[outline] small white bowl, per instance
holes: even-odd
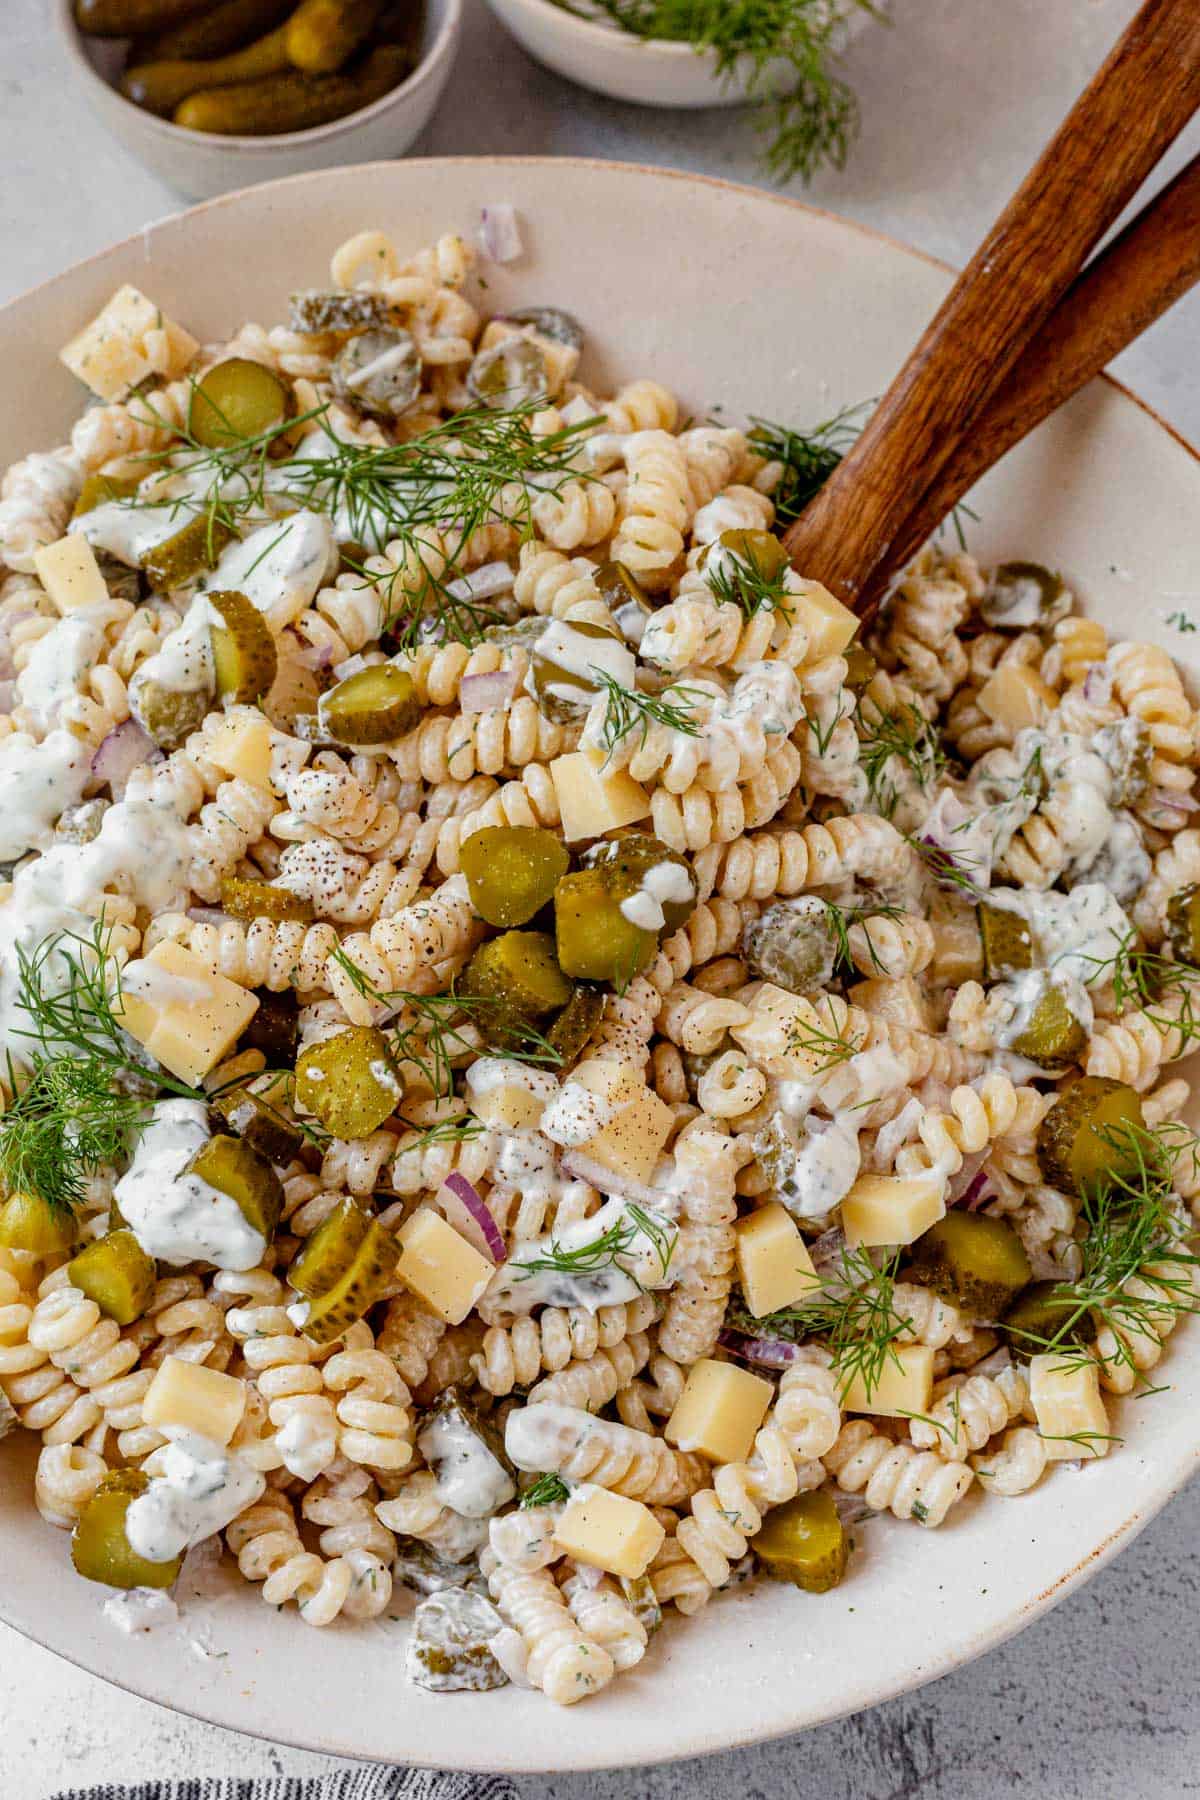
[[[644,105],[687,109],[744,104],[752,62],[742,57],[729,75],[718,75],[715,52],[698,52],[687,43],[639,38],[603,21],[584,18],[546,0],[486,0],[490,8],[531,56],[556,72],[608,97]],[[790,64],[780,59],[768,65],[761,88],[763,93],[785,93],[794,82]],[[860,7],[846,20],[846,40],[860,32],[871,15]]]
[[[370,105],[325,125],[271,136],[220,135],[183,129],[126,101],[115,85],[125,59],[123,42],[84,37],[74,22],[72,0],[54,0],[54,15],[60,41],[96,112],[127,149],[186,197],[207,198],[276,178],[339,165],[398,156],[415,140],[431,117],[449,77],[461,32],[463,0],[426,0],[421,60],[410,77]]]

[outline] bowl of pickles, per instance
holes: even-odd
[[[410,146],[432,114],[449,76],[461,28],[462,0],[55,0],[60,37],[94,107],[124,146],[187,197],[205,198],[260,181],[319,168],[398,155]]]

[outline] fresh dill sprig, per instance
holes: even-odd
[[[869,955],[873,966],[882,973],[886,972],[870,934],[870,921],[874,919],[891,920],[904,917],[904,910],[898,905],[881,901],[866,903],[847,908],[829,900],[822,900],[826,913],[826,921],[835,946],[835,970],[847,971],[853,967],[849,938],[850,926],[857,924],[863,925]]]
[[[836,709],[828,721],[822,721],[815,711],[810,711],[806,717],[806,725],[814,740],[818,757],[825,758],[830,748],[836,727],[846,715],[843,709],[840,694]]]
[[[946,766],[946,758],[935,726],[914,706],[905,704],[895,714],[874,710],[866,715],[860,699],[855,714],[860,737],[859,759],[871,798],[885,818],[891,818],[901,797],[901,789],[890,772],[893,760],[905,769],[923,792],[928,792]]]
[[[414,1142],[404,1144],[405,1149],[424,1150],[431,1147],[459,1144],[473,1140],[483,1134],[487,1128],[481,1120],[472,1114],[464,1113],[452,1118],[440,1120],[429,1126],[421,1127],[408,1120],[402,1114],[396,1114],[400,1122],[417,1135]]]
[[[738,606],[748,622],[763,610],[791,618],[793,597],[786,586],[786,564],[777,574],[764,571],[750,552],[744,555],[722,547],[720,556],[710,554],[704,569],[706,582],[718,603]]]
[[[814,1008],[812,1017],[797,1017],[788,1030],[787,1043],[789,1051],[814,1059],[813,1075],[821,1075],[846,1062],[862,1048],[862,1040],[843,1037],[827,1007],[827,1015],[833,1020],[828,1027],[823,1023]]]
[[[1131,1010],[1140,1010],[1161,1033],[1178,1032],[1182,1043],[1191,1044],[1200,1038],[1200,969],[1137,946],[1136,933],[1130,930],[1108,959],[1085,955],[1093,970],[1088,979],[1090,985],[1103,981],[1111,982],[1115,1006],[1119,1015]]]
[[[822,164],[843,167],[859,123],[857,99],[834,68],[845,42],[847,20],[859,9],[881,20],[885,15],[869,0],[556,0],[564,9],[594,19],[598,13],[637,38],[685,42],[713,57],[717,75],[727,86],[736,82],[761,109],[760,129],[771,137],[763,158],[767,171],[781,183],[798,175],[808,181]],[[780,82],[780,64],[787,64],[786,79]]]
[[[900,1259],[899,1250],[876,1264],[868,1250],[843,1248],[836,1277],[808,1300],[762,1317],[756,1317],[734,1302],[727,1313],[727,1324],[752,1336],[798,1342],[811,1337],[825,1342],[840,1380],[840,1399],[859,1381],[869,1400],[889,1363],[899,1363],[895,1347],[911,1335],[911,1320],[896,1307],[895,1288]]]
[[[797,519],[836,468],[859,434],[860,424],[856,421],[867,402],[842,409],[831,418],[807,430],[794,429],[777,422],[753,416],[749,440],[752,449],[769,461],[782,463],[783,469],[779,482],[772,496],[779,524],[787,524]]]
[[[151,1104],[146,1097],[114,1089],[111,1068],[93,1058],[61,1058],[37,1063],[29,1081],[0,1119],[0,1170],[6,1191],[29,1191],[40,1195],[52,1208],[65,1210],[80,1204],[86,1196],[88,1179],[126,1156]],[[10,1083],[17,1074],[10,1061]]]
[[[700,728],[696,715],[698,704],[711,698],[704,690],[684,684],[674,684],[658,696],[625,687],[606,671],[592,665],[590,673],[605,697],[605,711],[601,729],[601,743],[609,753],[631,733],[640,732],[639,744],[644,745],[652,725],[658,724],[690,737],[698,736]]]
[[[552,1237],[548,1252],[525,1261],[514,1262],[512,1268],[522,1270],[526,1276],[544,1272],[577,1275],[593,1275],[618,1267],[640,1286],[636,1276],[621,1263],[620,1258],[628,1253],[638,1236],[647,1237],[660,1264],[663,1278],[668,1274],[676,1237],[660,1221],[634,1202],[625,1202],[622,1215],[598,1237],[573,1247],[564,1246]]]
[[[540,1476],[523,1494],[520,1501],[520,1509],[526,1509],[559,1504],[569,1500],[570,1490],[559,1474],[549,1473]]]
[[[977,865],[977,860],[963,853],[952,854],[943,847],[927,839],[909,835],[905,839],[921,858],[930,873],[939,885],[958,889],[974,902],[983,898],[982,891],[971,876],[970,870]]]

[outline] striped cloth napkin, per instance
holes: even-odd
[[[518,1790],[506,1777],[370,1767],[321,1778],[274,1778],[270,1779],[204,1778],[63,1790],[49,1800],[519,1800]]]

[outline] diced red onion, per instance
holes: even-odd
[[[793,1343],[783,1340],[750,1337],[732,1329],[723,1329],[719,1335],[719,1342],[722,1348],[744,1361],[768,1368],[785,1368],[797,1359],[798,1347]]]
[[[294,653],[295,661],[315,672],[322,672],[331,667],[334,659],[334,649],[331,643],[316,645],[304,644],[296,649]]]
[[[964,1157],[961,1168],[955,1177],[949,1183],[947,1202],[951,1206],[966,1201],[977,1191],[978,1185],[977,1179],[988,1154],[986,1150],[981,1152],[968,1154]]]
[[[991,1195],[992,1190],[990,1178],[986,1171],[981,1169],[975,1176],[962,1196],[961,1203],[967,1212],[975,1212]]]
[[[507,1255],[507,1249],[504,1238],[486,1204],[472,1184],[459,1171],[453,1171],[446,1178],[443,1185],[462,1205],[478,1229],[486,1245],[488,1254],[496,1265],[505,1262]]]
[[[1173,812],[1183,816],[1200,810],[1200,800],[1190,793],[1153,787],[1146,798],[1146,803],[1161,811]]]
[[[608,1196],[616,1196],[654,1207],[662,1207],[664,1196],[661,1190],[627,1177],[616,1175],[604,1165],[574,1149],[562,1155],[561,1168],[570,1178],[583,1181]]]
[[[109,785],[115,798],[119,799],[123,796],[129,776],[137,768],[157,758],[161,754],[151,738],[133,718],[129,718],[105,736],[92,758],[91,771],[96,780]]]
[[[484,254],[492,261],[503,264],[516,260],[522,253],[524,248],[514,206],[507,202],[494,202],[481,207],[480,240]]]
[[[498,671],[493,673],[479,674],[465,677],[460,683],[459,698],[461,711],[465,714],[474,714],[501,709],[509,703],[515,690],[516,678],[514,671]]]
[[[827,1268],[840,1268],[846,1246],[845,1234],[840,1226],[834,1226],[822,1233],[810,1246],[810,1253],[815,1269],[820,1272],[823,1265]]]
[[[1086,673],[1083,686],[1083,699],[1090,704],[1104,704],[1111,698],[1112,680],[1111,673],[1103,663],[1089,665]]]
[[[850,1527],[876,1515],[861,1493],[844,1493],[833,1484],[832,1495],[835,1508],[843,1528]]]
[[[514,586],[515,574],[511,566],[503,560],[495,560],[470,571],[446,584],[445,593],[454,599],[465,600],[487,599],[511,590]]]

